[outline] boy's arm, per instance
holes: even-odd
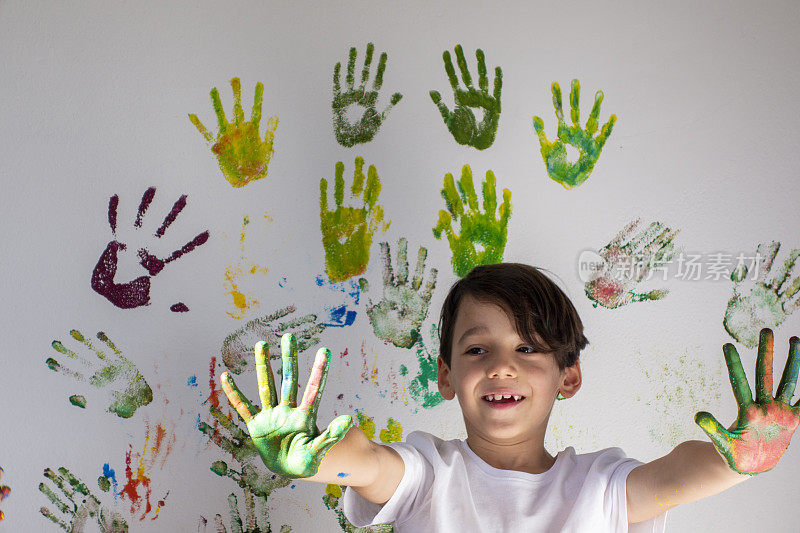
[[[649,519],[679,504],[694,501],[721,492],[751,476],[774,467],[787,448],[794,432],[800,422],[800,401],[791,405],[800,366],[800,338],[791,337],[789,355],[775,398],[772,396],[773,386],[772,372],[773,339],[772,330],[763,329],[760,334],[756,370],[756,397],[755,402],[735,347],[727,343],[723,349],[735,398],[739,407],[737,421],[727,430],[710,414],[705,412],[696,413],[695,420],[711,439],[712,443],[690,441],[682,443],[666,456],[633,469],[628,477],[626,487],[629,524]]]

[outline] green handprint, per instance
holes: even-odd
[[[65,467],[60,467],[57,473],[49,468],[44,469],[44,476],[52,482],[63,494],[63,498],[58,496],[46,483],[39,483],[39,489],[67,519],[63,520],[47,507],[40,507],[40,513],[69,533],[84,533],[90,523],[96,523],[102,533],[122,533],[128,531],[128,523],[118,514],[101,505],[100,501],[90,492],[88,488]]]
[[[795,336],[790,339],[789,355],[776,394],[773,398],[773,332],[766,327],[760,331],[756,369],[756,397],[755,402],[736,348],[731,344],[724,344],[723,350],[734,394],[738,407],[737,421],[727,430],[708,412],[698,412],[694,420],[708,435],[719,452],[726,460],[731,469],[742,474],[752,475],[769,470],[776,465],[788,446],[794,432],[800,423],[800,399],[793,406],[789,403],[794,393],[800,366],[800,339]]]
[[[380,243],[383,262],[383,299],[377,304],[369,303],[367,313],[376,336],[401,348],[411,348],[419,337],[419,329],[427,315],[431,297],[436,284],[437,268],[430,269],[430,277],[424,291],[420,292],[428,249],[420,246],[414,278],[409,286],[408,279],[407,239],[401,237],[398,242],[399,248],[397,259],[398,274],[395,276],[392,269],[389,244],[385,242]],[[362,277],[359,281],[362,291],[369,292],[369,282]]]
[[[111,357],[95,346],[77,330],[70,330],[70,336],[81,343],[97,357],[100,363],[91,361],[64,346],[59,340],[52,341],[53,349],[79,362],[91,370],[97,366],[101,365],[88,379],[90,384],[99,389],[110,391],[110,404],[107,410],[123,418],[131,418],[138,408],[149,404],[153,398],[152,390],[142,375],[133,363],[127,359],[104,332],[97,332],[97,338],[102,341],[115,353]],[[54,358],[50,357],[46,361],[47,366],[52,370],[80,381],[86,381],[85,373],[64,367]],[[69,402],[84,409],[87,400],[81,395],[72,395]]]
[[[334,117],[334,131],[337,142],[346,147],[351,147],[356,144],[369,142],[373,139],[392,107],[402,99],[402,94],[394,93],[391,98],[390,103],[379,115],[376,109],[376,101],[383,82],[383,76],[386,66],[387,56],[385,52],[381,54],[372,91],[365,91],[374,49],[374,45],[370,42],[367,46],[360,86],[356,89],[354,79],[354,72],[357,53],[355,47],[350,48],[346,79],[346,91],[342,94],[340,82],[341,63],[337,62],[334,71],[333,99],[332,106]],[[365,108],[364,112],[359,121],[352,125],[345,114],[354,104]]]
[[[447,236],[452,253],[451,260],[455,275],[463,278],[474,266],[498,263],[502,261],[507,238],[507,225],[512,212],[511,193],[508,189],[503,189],[503,202],[499,209],[500,219],[496,219],[497,203],[495,174],[489,169],[486,174],[486,181],[482,183],[483,201],[483,213],[479,208],[477,195],[473,183],[472,171],[468,165],[463,165],[461,178],[457,184],[457,191],[452,173],[446,174],[441,194],[445,201],[449,212],[440,209],[438,222],[433,231],[434,236],[440,240],[443,230]],[[453,218],[460,221],[460,233],[456,236],[452,226]],[[483,247],[482,251],[476,250],[476,245]],[[465,211],[465,204],[470,208]]]
[[[245,489],[245,522],[243,523],[239,510],[238,501],[235,494],[229,494],[228,499],[229,511],[230,515],[231,533],[271,533],[272,529],[268,519],[267,498],[260,496],[255,496],[250,492]],[[214,518],[215,528],[214,533],[229,533],[220,514],[216,514]],[[198,533],[206,533],[208,521],[201,516],[198,526]],[[283,525],[280,529],[280,533],[291,533],[291,527],[287,525]],[[255,500],[259,501],[260,512],[256,516],[255,507]]]
[[[431,344],[434,348],[429,351],[421,336],[415,345],[416,355],[419,365],[419,371],[408,386],[408,391],[417,402],[424,408],[428,409],[440,404],[445,400],[436,389],[438,374],[437,362],[439,351],[434,347],[438,344],[439,336],[437,324],[432,324],[430,330]],[[400,373],[404,376],[408,375],[408,368],[401,364]]]
[[[756,347],[759,329],[766,327],[774,328],[783,323],[788,315],[800,308],[800,300],[791,298],[800,291],[800,274],[789,283],[787,282],[794,269],[796,261],[800,255],[800,249],[792,249],[784,263],[778,267],[769,280],[773,264],[781,245],[780,241],[767,244],[762,243],[758,245],[756,255],[756,276],[747,279],[748,267],[742,263],[731,273],[731,280],[735,283],[732,296],[728,303],[723,322],[726,331],[735,339],[750,348]]]
[[[351,189],[351,198],[356,199],[363,196],[363,206],[359,208],[343,206],[344,194],[344,164],[338,161],[335,166],[335,174],[334,197],[337,208],[333,211],[328,211],[328,182],[324,177],[320,181],[320,217],[323,247],[325,251],[326,271],[331,282],[343,281],[355,275],[361,274],[366,270],[374,232],[381,227],[384,233],[389,227],[389,222],[383,223],[384,214],[383,209],[377,202],[381,189],[381,182],[374,165],[369,166],[365,189],[364,185],[365,177],[363,170],[364,160],[360,157],[356,157],[353,183]]]
[[[449,51],[443,53],[444,66],[454,94],[455,109],[450,112],[438,91],[430,90],[430,97],[437,106],[448,129],[458,144],[471,146],[479,150],[489,148],[494,142],[499,122],[501,107],[500,100],[502,85],[502,69],[496,66],[493,94],[489,94],[488,88],[489,84],[486,67],[484,53],[480,48],[476,50],[479,76],[478,80],[479,90],[474,87],[461,45],[455,45],[456,58],[466,90],[460,88]],[[479,124],[471,108],[483,109],[483,118]]]
[[[579,109],[580,82],[575,78],[571,83],[570,100],[572,126],[567,126],[564,119],[561,88],[557,82],[553,82],[551,87],[556,116],[558,121],[557,139],[551,143],[546,139],[543,120],[537,116],[533,116],[533,126],[539,138],[541,151],[549,177],[569,190],[580,185],[587,180],[617,119],[616,115],[611,115],[607,123],[603,125],[599,133],[596,137],[600,107],[604,97],[602,90],[595,93],[595,101],[584,130],[580,127]],[[568,161],[567,145],[574,147],[579,153],[578,161],[573,162]]]
[[[325,431],[320,432],[316,425],[317,412],[326,380],[331,357],[330,351],[325,347],[318,350],[312,371],[300,405],[297,407],[297,342],[292,334],[284,334],[281,340],[282,362],[282,373],[281,402],[278,401],[266,343],[262,341],[255,345],[256,367],[259,394],[262,407],[260,412],[239,390],[230,374],[226,372],[221,375],[221,384],[229,401],[245,422],[253,444],[260,454],[263,461],[271,471],[282,476],[292,478],[311,477],[317,472],[322,459],[329,449],[343,438],[354,422],[345,414],[333,420]]]
[[[274,134],[278,124],[278,116],[269,118],[263,141],[260,136],[260,124],[262,111],[263,83],[256,83],[254,101],[250,121],[245,121],[241,101],[241,84],[239,78],[234,77],[230,81],[234,97],[233,124],[227,120],[217,88],[213,87],[210,93],[219,128],[215,139],[195,114],[189,114],[189,118],[211,147],[212,151],[217,157],[220,168],[224,176],[233,187],[242,187],[251,181],[261,179],[267,175],[269,162],[274,152],[273,144]]]

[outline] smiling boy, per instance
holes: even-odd
[[[223,390],[244,421],[267,467],[284,476],[348,485],[344,499],[346,517],[356,526],[392,521],[397,531],[627,531],[663,531],[666,509],[718,493],[772,466],[779,460],[800,420],[800,402],[790,406],[800,364],[800,340],[791,338],[789,358],[776,397],[772,397],[772,333],[762,330],[757,367],[757,397],[755,403],[734,347],[726,344],[724,351],[739,408],[737,421],[728,432],[709,413],[698,413],[696,420],[715,442],[687,441],[665,456],[646,464],[626,457],[618,447],[580,455],[570,446],[553,457],[543,446],[550,413],[557,396],[572,397],[581,387],[580,352],[587,344],[580,318],[566,295],[537,268],[514,263],[477,267],[452,287],[441,309],[438,389],[446,400],[459,399],[468,439],[445,441],[422,431],[412,432],[404,443],[381,445],[370,441],[346,415],[338,417],[321,434],[316,426],[316,415],[330,362],[330,351],[320,348],[302,402],[297,406],[297,348],[293,336],[282,338],[283,372],[281,402],[277,398],[265,342],[256,345],[256,367],[263,410],[259,412],[238,390],[227,372],[222,377]]]

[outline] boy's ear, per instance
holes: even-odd
[[[447,400],[452,400],[455,396],[455,391],[450,381],[450,369],[440,356],[437,360],[438,372],[438,388],[441,395]]]
[[[567,367],[564,369],[559,391],[564,398],[569,398],[575,395],[580,388],[582,383],[582,376],[580,366],[580,359],[573,366]]]

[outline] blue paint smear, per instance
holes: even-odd
[[[322,323],[326,326],[331,327],[343,327],[352,325],[355,321],[358,312],[352,310],[348,310],[346,305],[343,305],[327,309],[328,314],[327,321]]]
[[[187,378],[187,386],[192,387],[196,387],[198,386],[197,379],[196,375],[192,375]]]
[[[278,282],[278,286],[283,288],[286,284],[287,283],[287,279],[286,277],[282,277],[280,281]]]
[[[315,282],[318,287],[321,287],[327,285],[330,290],[334,292],[339,292],[348,295],[352,300],[355,305],[358,305],[360,300],[361,290],[358,282],[354,279],[333,283],[329,282],[324,275],[319,274],[315,278]]]
[[[346,477],[350,475],[349,473],[348,473],[341,472],[337,474],[337,477],[342,478]]]
[[[103,466],[103,476],[110,480],[112,484],[112,488],[114,496],[115,502],[119,494],[115,470],[111,469],[109,464],[105,463]]]

